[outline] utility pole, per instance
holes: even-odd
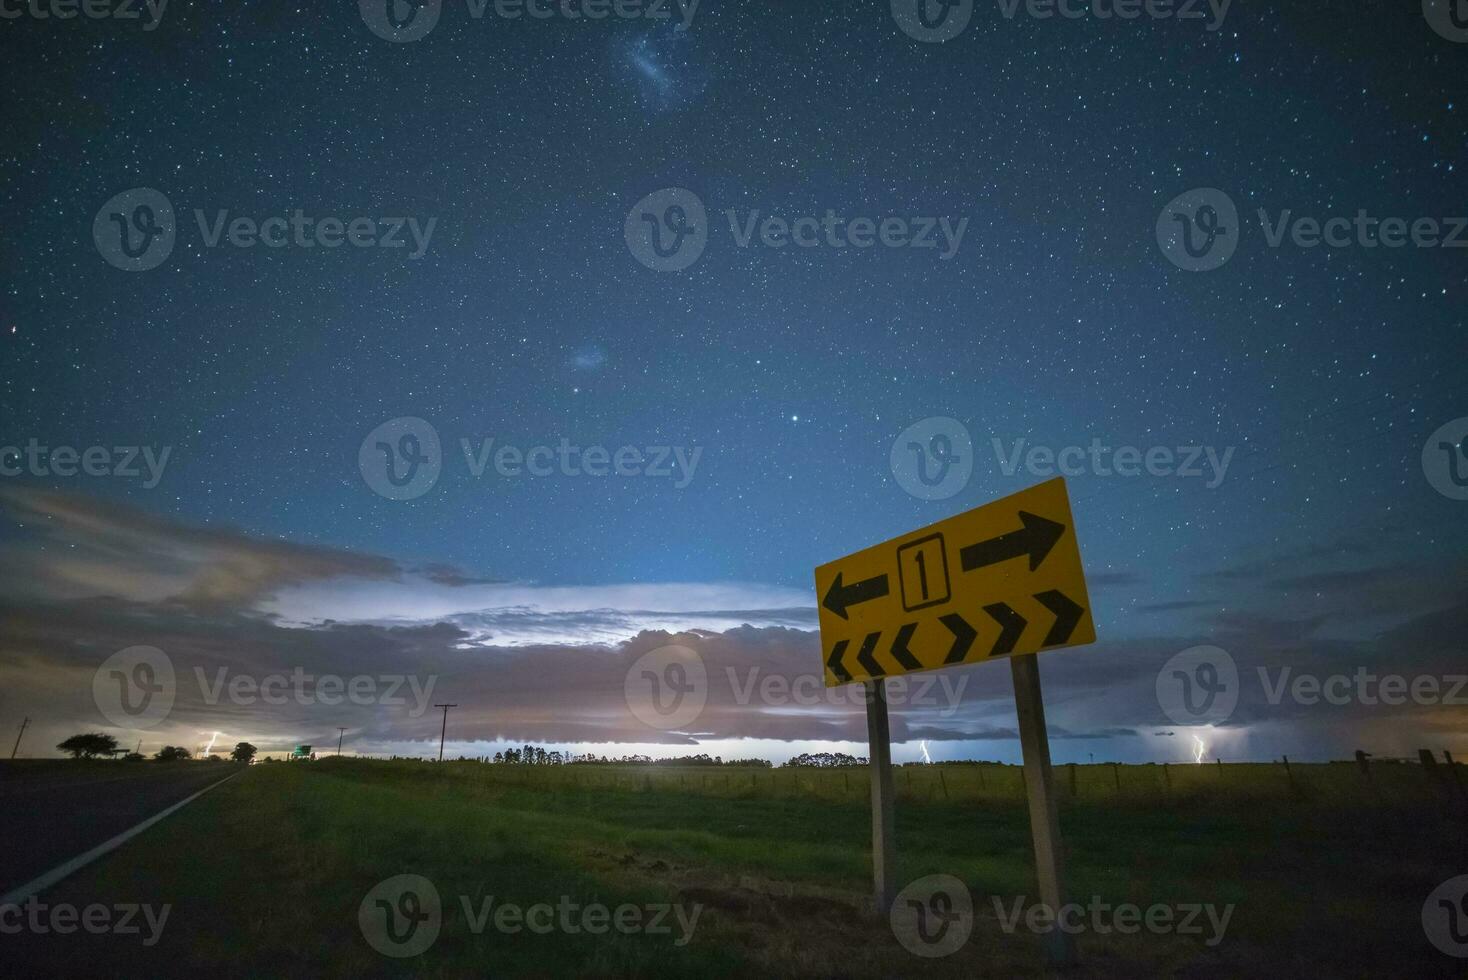
[[[28,716],[24,718],[14,746],[10,759],[15,759],[22,736],[29,722]]]
[[[433,707],[442,708],[444,712],[443,725],[441,731],[440,751],[438,761],[441,762],[443,757],[444,741],[446,733],[446,728],[447,714],[449,709],[457,706],[457,704],[435,704]]]
[[[346,727],[339,727],[338,729],[339,733],[338,755],[339,757],[341,753],[342,741]]]

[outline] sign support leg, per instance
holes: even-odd
[[[1035,655],[1010,656],[1023,761],[1023,766],[1041,902],[1057,917],[1065,899],[1062,884],[1062,865],[1061,842],[1052,781],[1051,763],[1037,659]],[[1061,929],[1056,919],[1056,926],[1043,936],[1047,962],[1054,965],[1066,965],[1076,961],[1072,937]]]
[[[866,697],[871,779],[872,827],[872,848],[875,908],[879,915],[888,915],[896,895],[895,878],[896,871],[893,788],[888,710],[883,678],[864,682]]]

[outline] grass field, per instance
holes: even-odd
[[[768,975],[953,977],[1039,975],[1040,939],[1022,927],[1007,933],[992,902],[1034,895],[1028,823],[1014,767],[935,766],[898,771],[898,841],[901,881],[942,872],[960,877],[973,895],[974,931],[960,951],[940,959],[917,959],[895,940],[887,921],[868,912],[870,826],[863,769],[820,772],[589,767],[544,768],[328,759],[317,763],[254,765],[132,843],[44,895],[49,903],[169,903],[171,913],[156,945],[112,935],[0,935],[0,954],[24,964],[24,976],[729,976]],[[1079,767],[1074,798],[1065,767],[1057,771],[1073,901],[1235,905],[1222,940],[1210,947],[1206,935],[1082,933],[1076,976],[1238,976],[1278,970],[1329,976],[1463,976],[1462,964],[1429,946],[1418,918],[1427,893],[1466,866],[1465,830],[1415,766],[1381,767],[1369,786],[1345,766],[1246,767]],[[487,896],[526,907],[561,902],[702,907],[692,936],[574,932],[474,930],[474,911]],[[443,902],[442,930],[429,949],[408,960],[383,957],[364,940],[357,909],[376,884],[399,873],[432,880]]]

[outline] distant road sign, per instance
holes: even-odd
[[[830,686],[1095,642],[1095,632],[1065,482],[1058,478],[821,566],[815,570],[826,685]]]

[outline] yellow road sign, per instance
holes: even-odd
[[[821,566],[815,571],[826,686],[1093,643],[1095,631],[1064,478],[1058,478]]]

